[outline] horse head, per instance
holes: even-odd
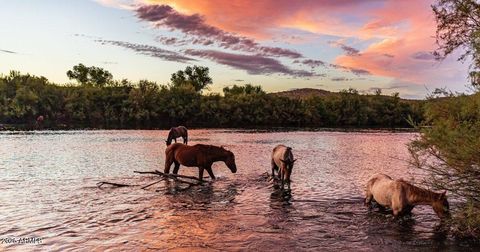
[[[174,128],[171,128],[168,135],[166,142],[167,147],[168,146],[171,145],[172,141],[174,138]]]
[[[223,145],[221,148],[226,151],[227,154],[224,162],[231,171],[232,173],[236,173],[237,169],[235,161],[235,157],[233,153],[233,152],[230,151],[223,148]]]
[[[432,207],[435,212],[439,218],[449,217],[449,204],[446,195],[446,191],[443,192],[438,194],[436,198],[434,199],[432,203]]]
[[[285,182],[290,183],[290,178],[293,168],[293,166],[295,162],[297,159],[290,160],[288,159],[286,160],[280,159],[281,162],[285,164],[286,168],[285,177]]]

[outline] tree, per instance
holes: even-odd
[[[227,87],[223,88],[223,93],[224,91],[225,96],[234,95],[239,95],[244,94],[242,95],[261,94],[265,94],[261,86],[254,86],[250,84],[245,84],[247,85],[241,86],[234,85],[231,87]]]
[[[421,135],[409,145],[413,163],[417,168],[426,171],[427,176],[425,182],[433,188],[447,190],[463,203],[458,208],[452,219],[457,235],[480,238],[480,98],[480,92],[470,95],[455,95],[444,90],[436,90],[426,106],[425,120],[420,126]],[[476,70],[480,69],[480,6],[475,0],[439,0],[432,6],[437,22],[437,42],[439,46],[435,53],[438,59],[443,59],[458,48],[465,50],[458,60],[465,60],[468,56],[473,59],[472,67],[475,69],[470,74],[472,85],[479,90],[480,84],[480,73]]]
[[[73,79],[77,80],[80,84],[93,86],[102,87],[111,82],[113,78],[112,74],[108,71],[102,68],[96,67],[95,66],[87,67],[81,63],[75,66],[74,66],[72,70],[67,71],[67,75],[69,79]]]
[[[196,92],[200,92],[204,89],[209,85],[212,84],[212,80],[209,74],[209,68],[207,67],[198,66],[194,65],[193,67],[187,66],[184,71],[180,70],[175,73],[171,74],[171,86],[176,87],[187,85],[192,85]]]
[[[473,69],[470,74],[470,78],[473,85],[478,88],[480,84],[480,4],[475,0],[438,0],[432,7],[437,23],[436,39],[438,47],[434,54],[438,59],[443,59],[449,55],[457,49],[463,49],[464,51],[459,60],[463,61],[470,57],[473,61],[471,66]]]

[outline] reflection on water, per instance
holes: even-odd
[[[166,131],[73,131],[0,133],[0,189],[0,237],[42,237],[42,245],[0,245],[7,248],[20,251],[37,249],[63,251],[77,248],[102,251],[108,248],[118,250],[192,249],[221,250],[227,248],[233,250],[328,250],[349,249],[359,251],[383,250],[466,249],[450,238],[431,208],[427,207],[414,208],[412,217],[395,221],[391,215],[369,210],[363,204],[364,184],[373,173],[382,172],[410,180],[419,179],[403,160],[409,159],[405,144],[414,137],[413,133],[366,132],[313,132],[301,131],[277,132],[238,130],[194,130],[190,132],[191,144],[200,143],[223,145],[235,153],[239,172],[233,174],[221,163],[212,166],[218,180],[201,186],[189,187],[185,184],[172,181],[163,181],[144,190],[139,187],[107,188],[100,189],[95,186],[100,180],[136,185],[146,185],[158,179],[154,176],[134,174],[134,170],[163,170]],[[291,194],[282,193],[267,179],[266,172],[270,172],[270,156],[272,148],[281,142],[291,146],[298,160],[294,168]],[[192,168],[182,168],[179,173],[197,176],[198,171]]]

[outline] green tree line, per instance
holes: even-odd
[[[172,74],[171,83],[167,85],[161,85],[144,79],[136,83],[132,83],[126,80],[114,81],[111,74],[106,70],[95,67],[89,67],[79,64],[66,74],[77,81],[76,85],[59,85],[49,82],[46,78],[34,76],[13,71],[6,75],[0,77],[0,124],[26,128],[34,128],[40,126],[53,129],[66,128],[144,129],[165,128],[181,124],[191,127],[266,127],[270,126],[281,127],[408,127],[407,118],[413,118],[417,121],[422,119],[422,102],[405,101],[399,98],[398,93],[392,96],[376,95],[361,95],[355,89],[345,90],[332,96],[297,99],[268,94],[259,86],[248,85],[227,87],[223,89],[223,94],[201,94],[212,82],[206,67],[193,66]],[[44,119],[40,122],[36,122],[40,115]]]

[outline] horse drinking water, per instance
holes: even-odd
[[[188,144],[188,132],[186,127],[182,126],[177,126],[179,127],[172,127],[169,132],[168,137],[166,141],[167,146],[171,145],[173,139],[174,140],[176,144],[176,138],[181,137],[183,138],[183,142],[184,144]]]
[[[366,198],[365,203],[370,204],[373,198],[380,206],[391,208],[395,217],[400,215],[409,214],[416,205],[431,205],[438,217],[442,218],[448,216],[449,206],[446,195],[447,192],[437,193],[417,187],[407,182],[402,179],[394,180],[390,177],[384,174],[376,174],[369,179],[366,188]]]
[[[180,143],[175,143],[168,146],[165,152],[165,168],[164,173],[169,173],[172,163],[175,164],[173,172],[174,174],[178,174],[180,164],[189,167],[199,167],[199,179],[203,181],[203,173],[205,169],[213,180],[215,178],[211,167],[214,162],[223,161],[231,171],[232,173],[236,173],[237,170],[235,162],[235,157],[233,153],[221,147],[210,145],[197,144],[192,146],[185,145]]]
[[[284,145],[278,145],[273,149],[271,161],[272,171],[272,176],[274,179],[275,169],[279,174],[281,181],[281,188],[284,189],[284,183],[287,183],[289,190],[290,188],[290,178],[293,168],[294,163],[297,160],[293,158],[292,148],[288,147]]]

